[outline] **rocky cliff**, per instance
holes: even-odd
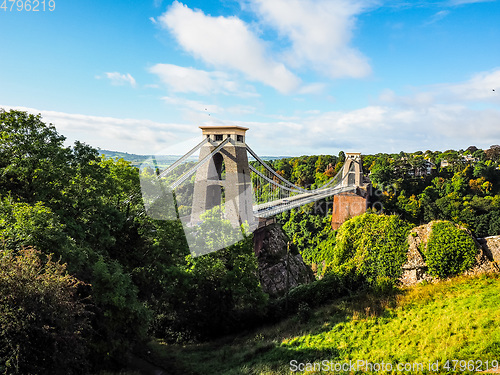
[[[289,240],[286,235],[278,224],[272,224],[259,229],[254,232],[254,249],[258,260],[259,268],[259,274],[262,287],[265,292],[272,296],[281,296],[285,294],[287,290],[302,284],[309,283],[315,280],[311,269],[305,264],[300,254],[291,245],[289,254],[287,252],[287,244]]]

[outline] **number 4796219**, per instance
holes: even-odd
[[[42,12],[49,11],[54,11],[56,5],[54,0],[50,0],[46,2],[46,0],[4,0],[1,2],[0,10],[12,12],[10,11],[17,11],[21,12],[22,11],[33,12],[44,11]]]

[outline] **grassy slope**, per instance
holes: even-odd
[[[302,324],[296,316],[277,325],[263,328],[255,332],[202,345],[173,346],[155,342],[150,345],[157,357],[156,363],[161,363],[173,373],[194,374],[290,374],[290,361],[307,362],[330,360],[337,362],[363,359],[374,363],[387,362],[398,363],[440,361],[440,373],[447,373],[441,369],[445,359],[500,360],[500,277],[495,275],[470,278],[461,277],[434,285],[423,285],[409,289],[391,297],[380,297],[365,295],[343,299],[314,311],[310,319]]]

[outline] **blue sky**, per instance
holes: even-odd
[[[466,149],[470,144],[483,148],[500,143],[500,1],[462,0],[425,1],[319,0],[123,1],[55,1],[55,9],[37,12],[21,10],[8,1],[0,13],[0,108],[17,108],[40,114],[72,142],[77,139],[101,148],[145,154],[158,153],[180,153],[202,137],[198,125],[234,124],[249,127],[247,142],[260,155],[337,154],[340,150],[366,153],[426,150]]]

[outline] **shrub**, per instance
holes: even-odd
[[[407,238],[411,225],[394,215],[379,215],[371,213],[366,213],[346,221],[337,232],[335,246],[332,251],[333,257],[323,273],[345,273],[354,272],[365,279],[369,285],[375,286],[378,280],[383,280],[386,285],[388,281],[396,284],[402,272],[402,265],[406,262],[408,249]]]
[[[312,314],[312,310],[308,303],[304,302],[301,302],[298,307],[297,316],[300,323],[306,323],[310,318]]]
[[[451,222],[441,221],[433,224],[431,234],[424,253],[425,259],[429,269],[429,273],[440,278],[444,278],[460,274],[473,266],[478,249],[471,236],[466,230],[458,227]]]

